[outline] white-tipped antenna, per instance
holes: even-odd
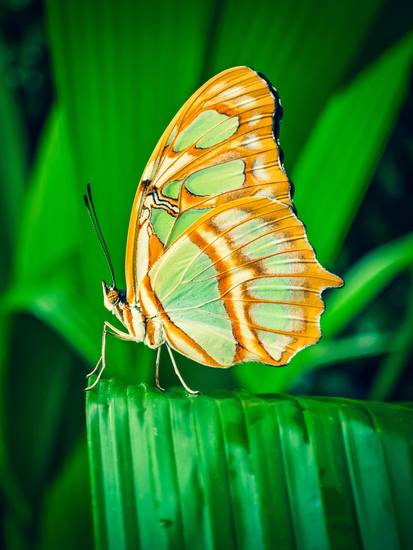
[[[113,266],[108,249],[107,245],[104,238],[97,216],[92,196],[91,186],[88,182],[87,187],[87,194],[84,195],[84,200],[99,242],[102,248],[104,254],[111,274],[112,280],[112,287],[116,287],[116,283]]]

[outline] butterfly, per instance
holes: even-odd
[[[132,207],[126,247],[126,292],[117,289],[110,257],[99,226],[89,186],[85,200],[109,264],[112,276],[112,284],[102,283],[105,308],[114,314],[126,330],[120,330],[108,322],[104,322],[101,357],[91,374],[98,373],[95,381],[87,389],[95,388],[105,368],[106,335],[110,334],[127,341],[143,342],[157,351],[155,378],[158,389],[160,353],[163,344],[167,348],[177,376],[187,391],[193,393],[180,374],[172,350],[210,367],[226,368],[248,361],[278,366],[287,364],[297,352],[321,339],[320,317],[325,307],[321,295],[326,288],[342,286],[342,279],[323,268],[318,261],[292,203],[292,185],[285,171],[278,137],[282,109],[278,94],[266,77],[245,65],[225,70],[209,80],[190,97],[172,120],[160,139],[143,172]]]

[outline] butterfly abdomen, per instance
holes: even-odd
[[[149,348],[155,349],[162,345],[165,341],[164,333],[159,315],[152,318],[147,318],[145,323],[146,331],[145,335],[144,342]]]
[[[145,330],[144,343],[151,348],[157,348],[164,343],[165,339],[164,332],[162,326],[161,319],[163,308],[161,304],[155,295],[152,289],[148,275],[146,275],[143,280],[139,290],[139,302],[141,314],[145,325]]]

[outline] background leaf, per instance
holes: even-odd
[[[6,54],[3,42],[0,36],[0,118],[1,122],[0,129],[0,149],[4,160],[0,164],[0,218],[2,222],[2,242],[0,276],[0,284],[3,288],[10,274],[12,254],[19,223],[19,214],[28,171],[27,142],[21,112],[12,92],[6,81],[6,72],[4,66],[4,58]]]
[[[369,395],[370,399],[383,400],[389,399],[403,373],[404,369],[408,366],[413,350],[413,343],[412,339],[413,327],[413,292],[411,287],[407,299],[406,316],[401,327],[397,333],[394,340],[394,348],[390,354],[384,358],[376,373],[369,391]]]
[[[4,427],[4,440],[7,453],[7,470],[3,464],[2,473],[5,478],[4,494],[8,512],[6,533],[7,547],[14,548],[14,538],[20,536],[23,547],[31,541],[37,541],[43,509],[43,491],[53,483],[65,456],[77,442],[84,423],[82,411],[83,394],[80,390],[84,379],[77,360],[49,328],[30,315],[16,313],[12,318],[9,337],[8,364],[20,366],[13,372],[10,368],[6,373],[3,389]],[[39,339],[45,344],[35,352]],[[62,512],[67,509],[66,504],[61,503]]]
[[[63,467],[57,480],[49,489],[46,496],[42,519],[39,549],[45,549],[59,548],[60,550],[78,548],[93,548],[90,489],[86,442],[83,438],[80,443],[76,446]]]
[[[372,67],[368,68],[344,91],[338,94],[332,99],[317,123],[293,173],[297,188],[296,205],[308,229],[309,240],[314,246],[321,261],[329,263],[334,259],[352,222],[390,135],[391,131],[405,99],[412,70],[413,48],[413,33],[387,52]]]
[[[347,77],[371,26],[384,3],[380,0],[369,0],[361,4],[353,0],[345,4],[334,4],[324,0],[315,5],[311,0],[303,0],[293,3],[276,3],[266,0],[255,6],[253,17],[248,4],[229,0],[223,4],[218,17],[215,39],[206,63],[208,68],[205,78],[228,67],[240,64],[247,64],[264,73],[279,90],[285,110],[284,121],[281,132],[281,143],[286,154],[286,171],[290,172],[303,146],[327,99]]]
[[[39,148],[38,160],[33,172],[32,182],[26,198],[16,256],[16,275],[14,283],[8,294],[5,305],[9,310],[30,311],[58,331],[78,350],[92,362],[98,351],[87,334],[93,329],[93,317],[81,300],[77,299],[78,290],[81,286],[79,251],[78,246],[80,240],[79,223],[75,222],[78,215],[77,198],[74,191],[74,169],[68,146],[66,125],[60,111],[56,109],[52,114],[44,130]],[[96,329],[96,340],[100,334]]]
[[[323,317],[323,325],[326,336],[332,336],[345,328],[360,312],[365,307],[392,281],[403,271],[411,267],[413,260],[413,234],[409,234],[392,243],[388,243],[371,252],[354,265],[345,276],[346,285],[340,292],[332,295],[329,301],[329,306]]]
[[[19,284],[32,284],[38,293],[43,291],[40,287],[41,281],[49,277],[64,262],[69,258],[73,261],[80,238],[79,231],[77,197],[73,187],[75,177],[72,157],[69,150],[66,123],[60,109],[56,108],[52,111],[43,131],[39,145],[37,160],[33,170],[30,188],[26,196],[25,207],[20,226],[20,242],[17,250],[16,263],[16,270]],[[56,231],[59,237],[56,239]]]

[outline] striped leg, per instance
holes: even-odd
[[[116,337],[122,340],[127,341],[132,341],[135,339],[128,334],[121,331],[109,323],[105,321],[104,323],[102,337],[102,345],[101,356],[98,361],[95,367],[87,376],[87,379],[98,371],[100,364],[101,366],[96,379],[91,385],[86,387],[84,391],[89,391],[95,387],[98,383],[106,367],[106,337],[108,334]]]

